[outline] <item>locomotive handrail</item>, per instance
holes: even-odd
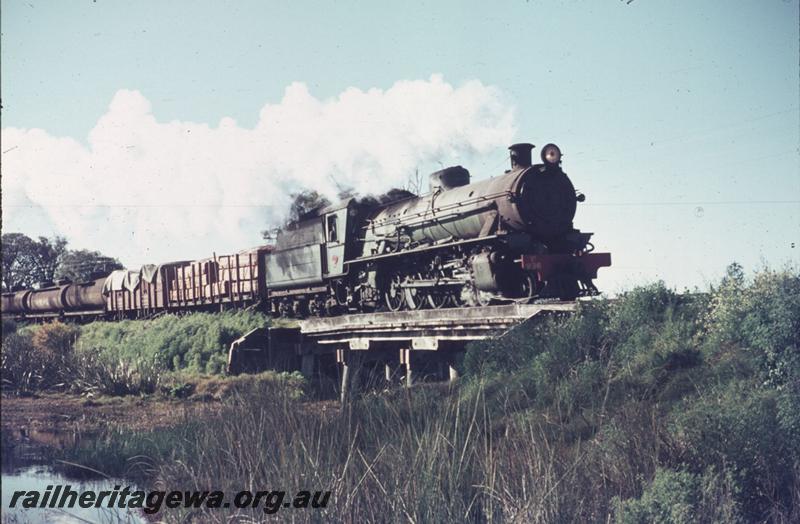
[[[433,219],[427,218],[428,213],[433,213],[445,211],[487,200],[494,201],[498,198],[504,195],[511,195],[511,191],[503,191],[495,194],[481,196],[451,204],[445,205],[434,210],[427,209],[423,212],[417,212],[402,218],[392,216],[379,221],[368,219],[364,229],[376,226],[380,226],[391,225],[397,223],[409,223],[409,219],[420,218],[430,221]],[[491,206],[487,206],[479,209],[485,209]],[[411,222],[412,226],[417,223]]]
[[[344,265],[348,265],[352,264],[377,260],[399,255],[403,255],[414,254],[431,250],[439,249],[453,246],[454,245],[461,245],[478,242],[490,240],[497,238],[500,235],[491,235],[488,236],[458,241],[453,244],[441,245],[427,245],[422,247],[383,254],[357,258],[344,262]]]
[[[442,225],[442,220],[447,220],[438,217],[435,215],[428,217],[423,215],[419,220],[413,222],[405,221],[398,221],[398,224],[389,224],[392,225],[397,225],[406,228],[417,227],[424,228],[429,223],[435,223],[446,229],[444,225]],[[462,213],[458,216],[462,217],[480,214],[488,210],[492,210],[494,206],[490,205],[478,207],[466,212]],[[396,234],[381,234],[373,232],[373,238],[371,239],[364,238],[359,240],[365,241],[370,240],[374,241],[375,240],[393,238]],[[454,238],[456,236],[451,234]]]

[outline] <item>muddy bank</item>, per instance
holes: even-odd
[[[167,427],[218,408],[218,402],[204,402],[154,397],[102,397],[91,399],[75,395],[61,394],[42,394],[34,396],[19,397],[5,394],[0,398],[0,423],[4,437],[14,440],[31,440],[57,448],[72,444],[79,435],[99,432],[108,428],[124,428],[144,431]]]

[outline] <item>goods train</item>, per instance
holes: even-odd
[[[551,298],[569,299],[598,293],[593,281],[599,268],[611,265],[609,253],[592,253],[591,235],[572,227],[577,205],[584,200],[561,167],[561,150],[552,143],[541,149],[541,163],[532,164],[532,144],[523,143],[510,146],[510,169],[498,176],[470,184],[470,173],[462,166],[448,167],[429,176],[430,191],[418,197],[407,192],[398,198],[354,198],[308,213],[279,232],[273,244],[206,259],[143,266],[139,271],[118,270],[89,282],[61,282],[34,289],[2,294],[3,315],[32,318],[54,316],[127,318],[151,316],[158,313],[248,307],[259,308],[278,316],[311,316],[373,311],[485,305],[490,303]]]

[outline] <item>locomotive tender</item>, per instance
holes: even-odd
[[[510,146],[511,168],[499,176],[470,184],[470,172],[458,165],[431,174],[429,192],[420,196],[409,196],[382,203],[373,198],[352,199],[314,211],[279,232],[275,244],[202,260],[145,266],[139,271],[121,270],[88,283],[72,283],[2,294],[2,314],[20,317],[73,316],[140,317],[164,311],[211,310],[229,307],[258,307],[279,316],[335,315],[347,312],[452,307],[547,298],[571,299],[598,293],[593,281],[599,268],[611,265],[609,253],[592,253],[591,234],[578,231],[572,226],[578,202],[585,200],[561,168],[561,150],[551,143],[541,150],[541,163],[532,164],[532,144],[523,143]]]

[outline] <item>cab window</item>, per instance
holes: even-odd
[[[338,242],[338,217],[335,215],[329,215],[327,218],[327,228],[326,226],[327,234],[327,242]]]

